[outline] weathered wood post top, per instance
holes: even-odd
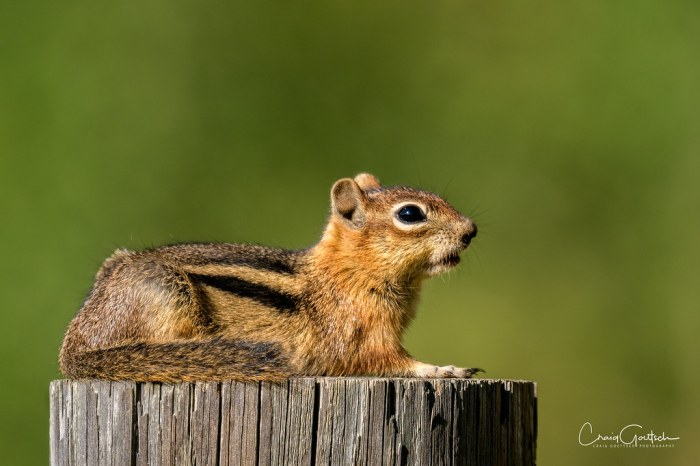
[[[310,465],[535,465],[537,422],[536,384],[526,381],[475,379],[408,379],[319,377],[291,379],[280,384],[239,382],[162,384],[84,380],[56,380],[50,384],[50,453],[51,465]]]

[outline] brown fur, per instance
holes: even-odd
[[[362,174],[353,179],[338,180],[331,190],[332,214],[320,242],[306,251],[289,251],[249,245],[221,244],[180,244],[137,252],[119,250],[105,261],[82,308],[69,325],[60,354],[61,369],[68,377],[142,381],[247,380],[276,380],[295,375],[345,375],[470,377],[477,369],[440,368],[412,360],[401,344],[402,335],[414,315],[422,280],[456,264],[460,252],[476,233],[476,226],[435,194],[402,187],[384,189],[372,175]],[[402,204],[414,204],[427,211],[425,221],[407,225],[396,218]]]

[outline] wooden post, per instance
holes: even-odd
[[[50,457],[52,466],[109,465],[317,465],[535,465],[537,414],[535,383],[506,380],[343,378],[296,378],[280,384],[238,382],[179,384],[57,380],[50,384]]]

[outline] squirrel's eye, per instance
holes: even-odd
[[[424,213],[421,208],[415,205],[410,204],[404,206],[398,211],[397,215],[398,219],[404,223],[409,223],[409,224],[421,222],[426,220],[426,217]]]

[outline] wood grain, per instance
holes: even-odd
[[[296,378],[280,384],[235,382],[179,384],[116,382],[93,380],[57,380],[50,384],[50,461],[52,466],[95,465],[383,465],[535,465],[537,418],[536,385],[525,381],[476,379],[424,379],[330,378]]]

